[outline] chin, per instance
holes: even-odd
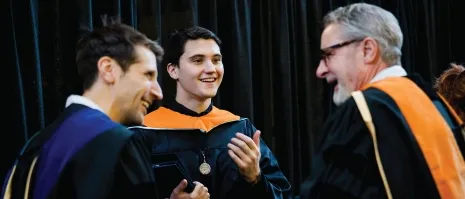
[[[216,96],[217,94],[217,90],[213,91],[201,92],[200,95],[201,96],[204,98],[212,98]]]
[[[137,114],[130,116],[127,118],[126,119],[122,124],[126,126],[138,126],[142,125],[144,116],[142,115],[144,114],[141,113]]]
[[[350,94],[344,87],[339,87],[339,90],[333,94],[333,102],[338,106],[342,104],[349,99],[351,95]]]

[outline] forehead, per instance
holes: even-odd
[[[154,54],[151,50],[146,47],[142,46],[135,46],[135,51],[136,57],[137,59],[135,64],[137,68],[141,69],[157,71],[157,63],[156,58]]]
[[[340,25],[335,24],[331,24],[325,28],[322,33],[321,37],[321,41],[320,45],[321,49],[337,44],[341,42],[344,42],[342,36],[342,32],[340,26]]]
[[[185,45],[184,50],[184,56],[190,57],[195,55],[199,55],[212,56],[216,54],[221,54],[220,49],[217,43],[212,39],[199,39],[195,40],[188,40]]]

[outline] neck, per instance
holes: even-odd
[[[370,83],[379,72],[380,74],[380,72],[390,66],[383,62],[379,62],[381,63],[374,65],[370,65],[366,67],[367,69],[360,85],[359,84],[359,88],[361,88],[366,85],[370,84]]]
[[[101,88],[103,87],[95,84],[93,87],[87,90],[83,93],[83,96],[89,99],[99,106],[103,111],[106,115],[107,115],[114,121],[119,123],[122,117],[121,116],[119,109],[114,106],[115,102],[114,98],[115,100],[114,94],[111,93],[109,89],[105,88]]]
[[[210,106],[211,102],[211,98],[209,98],[202,100],[197,99],[190,97],[181,97],[181,95],[176,95],[176,101],[184,106],[189,109],[197,113],[200,113],[204,111]]]

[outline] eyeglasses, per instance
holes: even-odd
[[[332,55],[333,55],[333,51],[339,48],[341,48],[348,45],[353,43],[356,42],[362,41],[364,39],[356,39],[352,40],[344,42],[330,46],[320,50],[320,58],[326,62],[327,59]]]

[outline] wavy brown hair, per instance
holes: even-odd
[[[434,86],[437,91],[444,97],[456,112],[463,121],[465,121],[465,67],[461,65],[452,63],[450,68],[444,71],[436,81]]]

